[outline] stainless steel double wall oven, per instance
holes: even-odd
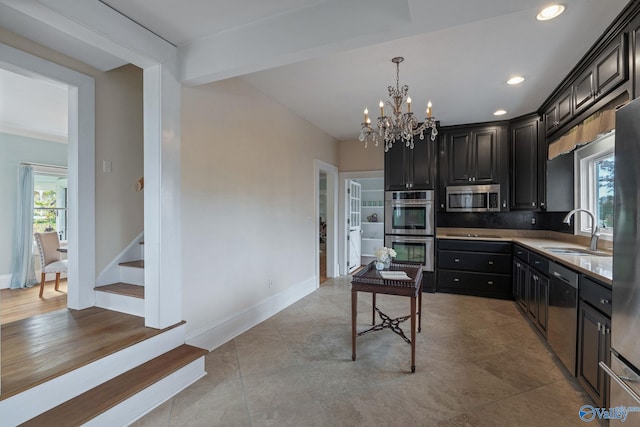
[[[434,206],[434,190],[424,190],[422,191],[386,191],[385,196],[385,246],[393,248],[397,253],[396,261],[411,261],[420,262],[424,265],[423,271],[434,272],[434,256],[435,244],[434,239],[435,229]]]

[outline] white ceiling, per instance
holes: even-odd
[[[628,0],[562,0],[568,10],[554,21],[538,22],[534,17],[547,0],[325,0],[104,0],[99,3],[95,0],[0,0],[0,24],[44,44],[55,42],[57,49],[101,69],[108,69],[128,62],[114,57],[115,49],[88,49],[89,43],[80,36],[70,43],[70,34],[80,34],[76,26],[96,27],[113,19],[117,11],[177,47],[181,80],[187,85],[196,85],[238,76],[339,140],[357,139],[365,105],[375,114],[378,101],[386,97],[388,85],[395,84],[395,67],[389,60],[396,55],[406,57],[400,69],[400,83],[409,85],[415,112],[423,112],[428,99],[432,100],[436,117],[445,125],[494,120],[493,111],[501,107],[508,110],[507,119],[535,111],[585,53],[626,4]],[[122,39],[129,33],[102,29],[94,32],[103,38]],[[506,79],[515,74],[523,74],[527,79],[519,87],[506,86]],[[51,19],[51,10],[61,16]]]
[[[66,143],[68,139],[68,88],[62,85],[36,77],[19,74],[0,68],[0,132],[20,135],[34,138]]]

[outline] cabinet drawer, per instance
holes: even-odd
[[[579,287],[579,294],[581,299],[587,302],[607,316],[611,317],[612,309],[612,290],[584,276],[580,276]]]
[[[548,275],[549,267],[549,260],[544,257],[531,252],[529,255],[529,265],[536,270],[542,274],[546,276]]]
[[[441,250],[439,253],[438,264],[439,268],[444,269],[472,271],[484,273],[510,274],[511,270],[511,256],[506,254],[501,254],[478,252],[468,252]]]
[[[529,251],[525,249],[520,246],[514,245],[513,250],[513,252],[514,256],[525,262],[527,265],[529,262]]]
[[[501,294],[509,294],[511,291],[511,275],[501,275],[478,273],[444,270],[440,270],[438,278],[438,288],[460,290],[480,291],[484,293]]]
[[[438,249],[463,251],[500,253],[511,254],[511,248],[512,244],[509,242],[501,242],[468,240],[438,239]]]

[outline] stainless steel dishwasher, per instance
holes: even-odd
[[[558,264],[551,262],[549,266],[550,285],[549,294],[548,325],[548,332],[547,339],[550,346],[572,375],[576,376],[577,322],[578,292],[578,274],[573,271]]]

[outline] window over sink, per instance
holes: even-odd
[[[587,209],[594,213],[603,239],[612,240],[613,236],[614,206],[614,187],[615,165],[614,155],[615,149],[615,132],[611,132],[604,135],[587,145],[575,151],[575,181],[576,185],[575,194],[575,202],[576,208]],[[576,234],[590,235],[592,226],[588,215],[582,213],[577,217],[576,226]]]

